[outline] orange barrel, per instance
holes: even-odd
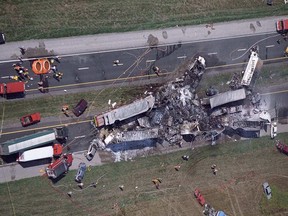
[[[40,59],[33,61],[32,66],[32,70],[35,74],[39,75],[41,74],[45,74],[49,72],[50,70],[50,63],[48,59]]]

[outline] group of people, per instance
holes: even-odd
[[[11,76],[9,76],[9,78],[17,81],[25,81],[26,79],[31,80],[33,80],[33,78],[29,76],[29,72],[27,68],[23,67],[21,63],[17,63],[12,65],[14,69],[17,73],[17,75]]]
[[[58,70],[56,66],[56,65],[52,66],[51,67],[50,73],[51,71],[53,74],[53,76],[56,80],[61,81],[59,80],[63,78],[63,73],[62,72],[58,72]],[[52,62],[54,62],[53,60]],[[50,61],[51,63],[51,60]]]
[[[20,81],[27,82],[27,80],[33,80],[33,77],[30,76],[28,68],[26,68],[22,65],[23,63],[22,57],[25,55],[27,50],[23,47],[19,47],[21,53],[21,57],[18,58],[19,60],[20,61],[12,65],[14,69],[17,73],[17,75],[9,76],[9,80],[10,79],[17,81]],[[49,76],[47,73],[44,77],[44,75],[40,75],[40,82],[38,82],[38,90],[44,93],[49,92],[49,87],[48,80]],[[58,72],[56,65],[52,65],[49,73],[53,73],[53,78],[54,78],[59,81],[62,79],[64,73]],[[55,63],[56,62],[60,63],[60,57],[58,56],[56,56],[48,59],[51,65]]]

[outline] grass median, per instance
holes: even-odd
[[[46,117],[62,115],[64,114],[61,111],[63,105],[69,105],[70,109],[78,103],[80,99],[85,99],[88,103],[90,113],[94,114],[99,113],[108,109],[108,102],[110,98],[111,103],[117,102],[117,106],[124,103],[128,103],[143,95],[145,86],[136,86],[132,87],[110,88],[99,91],[94,91],[71,94],[53,95],[46,95],[32,99],[18,100],[9,100],[3,101],[0,105],[0,119],[2,120],[4,112],[4,121],[14,121],[20,118],[21,116],[36,112],[40,112],[42,117]]]
[[[6,33],[7,41],[15,41],[27,39],[50,38],[113,32],[118,32],[158,28],[187,25],[191,25],[252,18],[268,16],[287,15],[287,7],[282,0],[273,0],[273,6],[267,6],[266,1],[250,0],[216,0],[212,1],[192,0],[188,1],[166,0],[161,2],[150,0],[123,0],[120,5],[119,0],[112,0],[108,1],[104,0],[95,1],[87,0],[80,1],[72,0],[68,1],[44,0],[31,1],[27,0],[17,0],[13,1],[2,1],[0,7],[0,30]]]
[[[85,189],[80,189],[74,179],[76,171],[72,169],[64,178],[52,185],[45,176],[27,179],[0,184],[0,210],[3,215],[55,215],[132,215],[179,215],[183,216],[194,215],[203,215],[202,208],[196,200],[193,194],[195,188],[199,188],[206,201],[217,210],[223,210],[228,215],[273,215],[288,212],[287,156],[277,151],[274,146],[274,141],[267,137],[237,142],[230,141],[214,146],[208,146],[161,155],[137,158],[133,161],[121,162],[93,167],[86,173],[83,181]],[[262,190],[262,184],[267,180],[272,189],[272,199],[268,201]],[[163,178],[158,191],[152,182],[153,178]],[[217,164],[218,171],[217,175],[212,175],[211,164]],[[288,142],[288,134],[279,134],[279,139]],[[186,162],[181,159],[181,155],[189,155],[190,159]],[[98,181],[97,188],[89,187],[90,184]],[[174,169],[175,165],[181,165],[179,172]],[[67,192],[72,191],[72,198],[68,197]],[[123,190],[118,189],[120,185],[125,185]]]

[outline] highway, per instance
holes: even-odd
[[[234,38],[192,43],[178,43],[167,46],[161,46],[152,49],[148,48],[123,49],[116,51],[107,51],[68,55],[62,56],[60,64],[57,64],[58,70],[64,73],[64,78],[59,82],[51,77],[49,81],[52,87],[51,92],[70,88],[76,91],[89,85],[107,84],[119,79],[124,79],[128,77],[145,76],[152,73],[151,68],[154,65],[158,66],[164,73],[172,73],[185,59],[200,55],[206,59],[207,68],[209,73],[209,68],[233,65],[238,64],[245,66],[244,62],[247,62],[250,48],[255,45],[259,46],[259,55],[262,60],[273,59],[277,59],[283,57],[283,51],[287,43],[276,43],[280,36],[274,33],[260,35],[241,37],[234,37]],[[85,149],[93,137],[86,136],[87,131],[94,131],[90,123],[90,118],[70,123],[70,138],[69,142],[73,141],[75,137],[79,137],[76,144],[71,145],[71,150],[76,151]],[[55,122],[45,123],[45,126],[40,128],[36,125],[27,130],[20,128],[10,128],[7,132],[4,127],[1,139],[3,141],[11,139],[17,136],[19,130],[22,135],[29,134],[37,130],[54,127],[60,123]],[[16,74],[12,66],[15,61],[4,61],[0,63],[1,78],[0,82],[7,82],[7,76]],[[267,95],[265,101],[268,105],[268,108],[275,105],[275,101],[283,101],[277,105],[283,110],[288,104],[283,100],[277,100],[278,97],[285,98],[286,92],[283,92],[275,96]],[[33,81],[29,81],[27,85],[27,97],[31,94],[42,94],[37,89],[37,83],[39,78],[35,75]],[[117,65],[113,64],[114,59],[121,62]],[[25,61],[24,66],[29,67],[29,61]],[[78,130],[76,123],[81,125],[81,130]]]
[[[191,42],[187,41],[162,45],[152,49],[144,46],[116,49],[112,51],[96,51],[81,53],[77,53],[78,48],[71,54],[67,54],[61,55],[61,64],[56,63],[58,70],[64,73],[63,79],[59,82],[49,75],[50,93],[63,93],[63,89],[69,89],[74,92],[79,91],[87,87],[102,85],[120,80],[120,82],[129,77],[141,76],[147,79],[147,75],[153,74],[150,68],[154,65],[158,66],[163,73],[172,73],[184,60],[200,55],[205,58],[209,73],[209,68],[240,64],[244,68],[249,56],[249,50],[252,46],[259,45],[259,55],[262,60],[270,59],[283,62],[283,52],[288,43],[283,41],[279,45],[276,41],[280,39],[280,35],[272,32],[270,27],[274,21],[269,22],[269,33],[258,33],[257,31],[264,31],[266,27],[264,21],[261,27],[258,28],[255,35],[251,33],[249,28],[251,21],[241,24],[245,29],[236,29],[235,23],[230,23],[231,29],[227,23],[221,24],[223,26],[216,27],[214,34],[218,33],[218,38],[209,40],[206,36],[205,41],[203,35],[207,34],[207,29],[203,28],[199,30],[198,41]],[[89,142],[93,139],[94,129],[90,123],[91,117],[86,118],[83,117],[70,123],[65,121],[59,123],[59,118],[54,121],[42,122],[40,128],[37,124],[26,129],[18,127],[10,128],[7,130],[3,129],[1,136],[1,142],[28,134],[34,133],[38,130],[54,127],[61,123],[69,125],[69,139],[67,143],[71,152],[77,152],[87,149]],[[43,173],[44,163],[38,166],[26,167],[26,169],[17,164],[13,163],[11,167],[2,167],[0,178],[0,182],[29,177],[36,176]],[[281,87],[271,92],[262,95],[268,109],[277,106],[280,116],[287,116],[288,112],[286,107],[288,107],[287,93],[286,88]],[[12,66],[16,61],[10,60],[0,61],[0,82],[8,82],[8,76],[17,75]],[[44,94],[37,90],[39,78],[34,74],[34,80],[27,83],[27,99],[35,95],[41,96]],[[280,125],[278,129],[281,132],[287,131],[285,125]],[[236,32],[243,33],[243,31],[251,35],[243,36],[239,36],[235,35]],[[121,60],[118,66],[112,65],[114,60]],[[84,159],[82,152],[77,158],[78,162]],[[93,165],[101,164],[100,156]],[[197,26],[193,31],[193,37],[197,36]],[[29,61],[25,60],[23,64],[29,68]],[[192,30],[187,27],[186,35]],[[73,169],[77,168],[78,163],[75,162]],[[6,99],[0,98],[1,103]],[[185,36],[182,28],[183,35],[178,38]],[[60,45],[62,40],[57,41]],[[222,30],[227,29],[227,33]],[[114,40],[114,45],[118,42]],[[18,44],[13,44],[17,48]],[[58,47],[54,47],[56,51]]]
[[[81,54],[66,55],[62,57],[60,64],[55,64],[60,72],[64,73],[63,79],[59,81],[55,80],[50,73],[49,83],[51,87],[50,92],[65,88],[77,90],[86,86],[103,85],[103,81],[109,82],[129,77],[144,76],[153,73],[151,68],[155,65],[159,67],[163,73],[168,73],[172,72],[178,67],[180,63],[194,56],[201,55],[206,59],[207,67],[247,62],[250,48],[255,45],[259,46],[259,54],[261,59],[271,59],[283,56],[283,52],[285,47],[285,43],[278,44],[277,41],[280,37],[277,33],[272,34],[268,34],[235,38],[192,43],[178,43],[167,46],[161,46],[151,49],[149,47],[145,48],[126,49],[110,52],[96,52]],[[0,82],[7,82],[10,75],[17,75],[12,66],[15,61],[0,62],[0,67],[1,75]],[[37,90],[38,86],[39,76],[33,75],[34,80],[27,83],[27,97],[31,94],[44,94]],[[30,62],[26,60],[23,64],[25,67],[30,68]],[[119,59],[120,63],[117,67],[112,62]],[[30,72],[31,76],[34,73]]]

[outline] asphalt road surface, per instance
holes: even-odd
[[[87,54],[82,54],[70,56],[66,56],[61,59],[61,63],[56,63],[58,71],[63,72],[64,76],[62,80],[58,81],[53,78],[53,74],[49,74],[49,85],[55,87],[65,86],[66,89],[71,88],[76,89],[81,88],[83,84],[94,82],[106,80],[115,80],[122,78],[141,76],[152,74],[152,66],[156,65],[160,68],[162,72],[168,73],[174,71],[179,65],[183,61],[187,58],[200,55],[206,59],[207,67],[246,62],[249,57],[249,49],[255,45],[259,46],[259,54],[261,59],[270,59],[283,57],[283,51],[288,42],[282,41],[279,45],[277,41],[280,37],[277,33],[227,39],[193,43],[177,44],[166,46],[161,46],[153,49],[147,48],[123,50],[111,52],[102,52]],[[17,74],[12,67],[13,62],[9,62],[0,64],[1,77],[0,82],[8,82],[8,77]],[[28,91],[27,96],[30,94],[43,94],[36,90],[31,92],[30,90],[38,88],[37,82],[39,81],[39,77],[33,75],[34,80],[28,82],[26,86]],[[30,62],[27,61],[22,64],[26,67],[30,69]],[[113,64],[116,59],[121,62],[117,65]],[[57,91],[57,88],[49,90],[51,91]],[[34,73],[30,71],[30,76]]]

